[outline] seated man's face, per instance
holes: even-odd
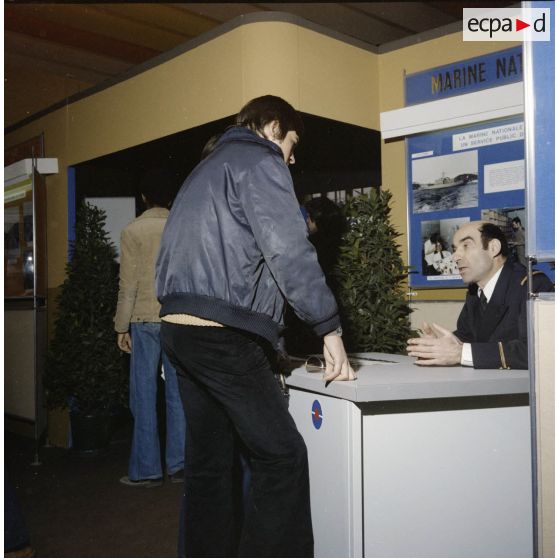
[[[497,267],[494,259],[489,250],[483,248],[480,231],[478,230],[481,224],[477,221],[463,226],[455,234],[453,240],[454,251],[452,256],[457,265],[459,272],[466,283],[476,283],[483,287],[496,271]]]

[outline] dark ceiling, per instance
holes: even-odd
[[[464,2],[448,1],[426,2],[268,3],[75,3],[60,4],[48,2],[33,3],[10,1],[4,3],[5,127],[13,126],[56,103],[120,75],[135,66],[191,40],[241,15],[259,12],[286,12],[373,46],[380,46],[461,21],[463,7],[487,6],[485,2]],[[511,5],[509,1],[496,0],[489,3],[493,8]]]

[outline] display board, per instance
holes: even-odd
[[[525,244],[523,230],[515,231],[512,227],[512,219],[519,218],[523,224],[525,220],[524,137],[524,126],[521,118],[515,117],[414,136],[407,139],[407,166],[409,225],[409,244],[410,264],[417,273],[411,274],[411,285],[417,287],[457,287],[464,286],[452,256],[452,236],[458,228],[469,221],[486,220],[502,227],[519,260],[525,259]]]

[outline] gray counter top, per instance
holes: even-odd
[[[529,392],[529,372],[525,370],[477,370],[466,367],[420,367],[414,364],[415,359],[407,356],[376,353],[360,353],[350,356],[358,359],[357,372],[358,380],[347,382],[331,382],[326,388],[321,372],[307,372],[302,362],[300,368],[295,368],[287,379],[287,384],[291,387],[357,402],[369,402],[479,396],[514,394],[525,394]]]

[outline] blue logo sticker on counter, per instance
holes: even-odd
[[[312,405],[312,420],[313,424],[316,429],[320,429],[323,420],[322,409],[320,404],[318,400],[314,400],[313,404]]]

